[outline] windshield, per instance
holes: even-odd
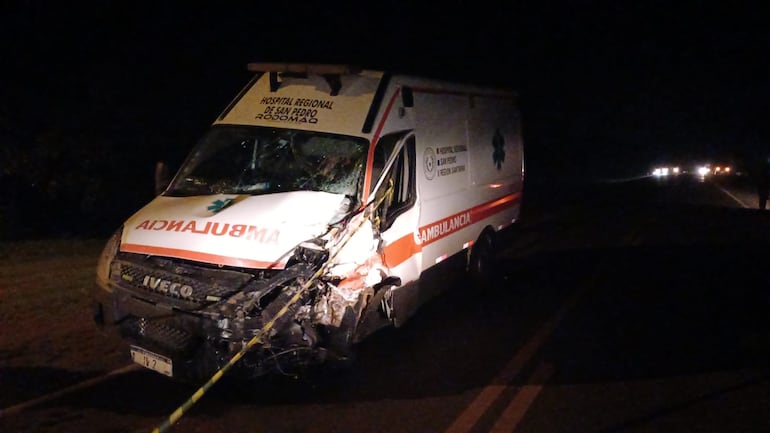
[[[307,190],[320,191],[357,197],[361,188],[368,142],[361,138],[297,130],[247,126],[214,126],[198,144],[179,171],[165,195],[181,196],[221,194],[250,194],[255,195],[281,192]]]

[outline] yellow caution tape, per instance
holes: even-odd
[[[322,267],[317,270],[302,286],[298,292],[279,310],[271,320],[266,323],[260,331],[256,334],[222,367],[214,373],[212,377],[197,390],[193,394],[190,398],[181,405],[162,423],[153,430],[152,433],[164,433],[182,417],[212,386],[250,350],[257,344],[262,341],[262,336],[269,332],[277,321],[287,313],[292,305],[299,301],[304,293],[322,273],[326,271],[327,266],[352,237],[363,225],[370,215],[366,214],[361,220],[359,224],[346,238]],[[370,209],[376,209],[392,191],[393,187],[391,183],[383,196]]]

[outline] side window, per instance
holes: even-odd
[[[376,185],[376,183],[381,175],[387,161],[391,155],[396,145],[402,136],[401,134],[393,134],[382,137],[377,143],[373,156],[373,167],[370,194]]]
[[[378,211],[378,216],[380,220],[380,230],[384,230],[388,229],[399,215],[410,208],[414,204],[416,199],[415,156],[415,143],[413,135],[407,141],[399,152],[389,172],[387,173],[381,188],[378,192],[378,197],[392,189],[392,191],[384,199]]]

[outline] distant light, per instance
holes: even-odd
[[[724,171],[728,173],[731,172],[731,167],[727,166],[729,167],[725,167],[724,170]]]
[[[680,168],[678,167],[674,167],[672,168],[673,174],[679,174],[680,172]]]
[[[701,166],[697,168],[697,173],[702,176],[705,176],[709,174],[710,172],[710,170],[708,166]]]

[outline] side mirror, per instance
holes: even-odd
[[[167,188],[170,183],[171,178],[170,177],[168,168],[164,161],[157,161],[155,168],[154,182],[155,186],[155,196],[160,195]]]

